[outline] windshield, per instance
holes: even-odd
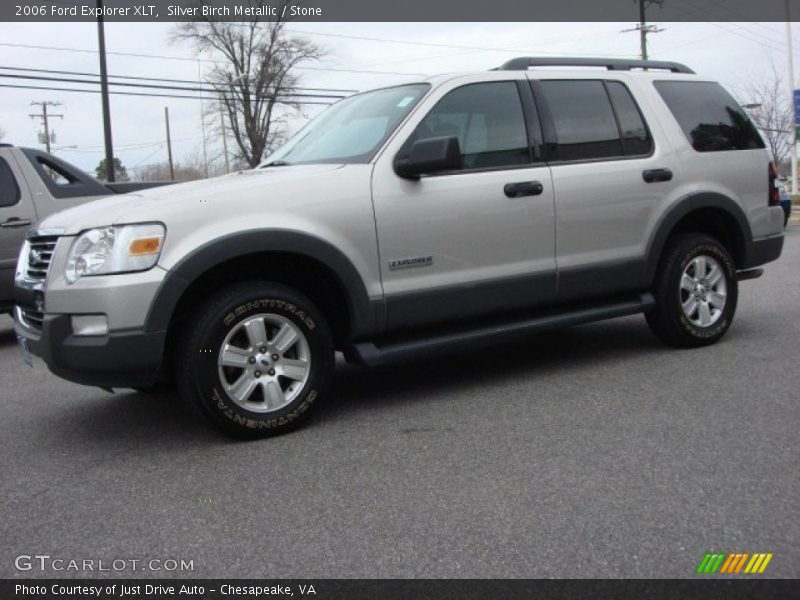
[[[302,164],[322,162],[333,163],[367,163],[385,140],[428,90],[429,84],[415,84],[377,90],[349,97],[331,106],[301,130],[286,144],[267,158],[261,166]]]

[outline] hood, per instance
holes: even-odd
[[[48,217],[39,224],[41,228],[63,229],[66,235],[75,234],[90,228],[130,223],[158,221],[167,222],[193,208],[199,203],[229,204],[233,207],[244,199],[256,198],[267,206],[278,200],[282,207],[302,194],[291,193],[305,182],[327,176],[345,166],[340,164],[315,164],[254,169],[214,178],[152,188],[131,193],[106,196],[57,213]]]

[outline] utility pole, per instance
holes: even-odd
[[[30,106],[41,106],[43,112],[35,114],[28,114],[32,118],[38,118],[42,120],[44,131],[44,141],[47,153],[51,153],[51,136],[49,126],[49,118],[59,118],[63,119],[63,114],[48,114],[47,109],[48,106],[61,106],[60,102],[45,101],[37,102],[33,101]]]
[[[201,90],[200,99],[201,127],[203,156],[204,172],[206,178],[209,177],[207,153],[207,144],[205,122],[204,98],[203,94]],[[201,86],[202,84],[202,69],[200,60],[197,61],[198,69],[198,81]]]
[[[173,157],[172,152],[170,131],[169,120],[169,116],[168,107],[165,106],[164,110],[165,112],[166,137],[166,141],[168,153],[168,157],[170,172],[170,180],[174,181],[175,178],[174,173]]]
[[[103,119],[106,171],[106,178],[107,182],[115,182],[114,157],[112,139],[108,82],[106,60],[106,53],[104,32],[103,5],[103,0],[97,0],[96,5],[98,12],[97,22],[98,26],[98,42],[102,108]]]
[[[664,30],[654,25],[647,25],[646,18],[646,6],[649,4],[657,4],[660,8],[663,4],[663,0],[633,0],[638,1],[639,7],[639,24],[635,28],[623,30],[623,32],[638,31],[640,35],[640,53],[642,60],[648,60],[647,43],[647,35],[650,33],[657,33]]]
[[[786,14],[786,30],[788,54],[789,85],[790,99],[792,109],[791,146],[792,193],[794,195],[798,195],[798,177],[797,172],[798,168],[797,147],[797,106],[795,98],[794,85],[794,68],[790,8],[789,0],[785,0]]]
[[[222,105],[220,105],[220,110],[221,130],[223,146],[225,175],[230,172],[227,142],[227,138],[225,124],[225,120]]]

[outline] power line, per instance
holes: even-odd
[[[223,91],[213,88],[194,87],[182,86],[171,86],[152,84],[148,84],[125,82],[108,82],[112,86],[119,86],[133,88],[162,89],[161,90],[185,92],[189,91],[213,94],[224,95]],[[54,77],[39,75],[28,75],[0,73],[1,78],[23,79],[41,81],[51,81],[61,83],[97,84],[100,82],[80,79],[60,77]],[[345,97],[341,95],[325,94],[312,94],[288,92],[286,93],[277,93],[277,97],[332,99],[341,99]]]
[[[723,19],[728,25],[736,27],[750,34],[761,38],[773,42],[775,37],[779,35],[768,27],[758,22],[753,22],[743,13],[727,5],[724,0],[719,0],[709,6],[699,9],[705,11],[706,15],[711,15],[710,9],[720,8],[729,13],[741,17],[745,17],[745,21],[753,25],[760,27],[771,34],[770,36],[750,29],[741,24],[727,19]],[[794,49],[800,51],[800,46],[792,45]],[[730,32],[735,34],[735,32]]]
[[[784,45],[761,33],[748,29],[740,24],[728,21],[724,19],[725,25],[709,21],[708,24],[714,27],[743,38],[749,41],[766,47],[774,51],[781,52],[785,50]],[[720,17],[709,10],[712,8],[721,8],[735,14],[741,14],[722,4],[722,0],[709,7],[701,8],[691,5],[684,0],[670,0],[677,2],[690,10],[688,13],[705,17],[718,18]],[[792,49],[800,51],[800,47],[796,46],[792,44]],[[743,32],[732,30],[728,26],[735,27]]]
[[[35,68],[0,66],[0,70],[18,71],[68,75],[91,77],[99,77],[99,74],[88,72],[67,71]],[[201,85],[205,85],[208,83],[200,80],[190,80],[167,78],[144,77],[140,76],[122,75],[113,75],[109,74],[107,77],[117,79],[126,79],[140,81],[152,81],[174,83],[185,83]],[[329,88],[298,87],[294,89],[306,91],[316,91],[346,93],[356,93],[360,90]]]
[[[383,75],[420,76],[428,75],[424,73],[412,73],[392,71],[383,71],[356,69],[352,69],[333,67],[322,67],[302,66],[298,65],[293,68],[301,70],[306,70],[326,72],[341,72],[362,74]],[[198,58],[194,58],[171,55],[147,54],[139,53],[117,52],[107,52],[108,55],[122,56],[138,58],[173,60],[196,62],[207,62],[224,64],[226,61],[218,59]],[[27,44],[11,43],[0,43],[0,46],[24,48],[42,50],[74,52],[82,53],[97,54],[97,50]]]
[[[9,84],[0,84],[0,88],[22,89],[52,91],[84,93],[92,93],[99,94],[101,90],[56,87]],[[115,95],[137,96],[148,97],[157,97],[183,99],[202,100],[201,96],[154,93],[116,91],[112,90],[108,93]],[[329,105],[334,102],[315,101],[307,100],[291,101],[277,100],[276,104],[301,105]]]
[[[575,54],[526,49],[515,46],[509,47],[493,47],[417,41],[354,35],[346,34],[300,30],[287,27],[287,31],[306,35],[328,37],[372,42],[398,44],[425,47],[443,48],[469,51],[466,53],[475,52],[509,52],[532,54],[564,56],[583,56],[584,54]],[[591,35],[584,35],[567,38],[562,37],[539,41],[543,44],[552,41],[562,41],[566,39],[584,39],[594,37],[600,37],[619,33],[615,31]],[[404,60],[414,60],[427,57],[411,57]],[[380,64],[390,64],[404,59],[398,59],[398,61],[388,61]],[[429,58],[447,57],[449,55],[436,55]]]
[[[426,60],[442,58],[452,58],[482,52],[484,50],[476,49],[462,52],[416,56],[395,59],[368,64],[366,67],[380,66],[398,63],[406,63],[414,61]],[[605,31],[592,34],[583,34],[567,37],[561,36],[556,38],[552,38],[537,40],[537,45],[543,45],[555,42],[560,42],[578,40],[584,41],[586,40],[616,35],[619,33],[616,29],[612,31]],[[548,51],[523,49],[516,46],[500,48],[493,51],[522,54],[566,56],[584,56],[586,53],[575,54],[563,52],[554,52]],[[628,57],[628,55],[608,55],[611,56]]]

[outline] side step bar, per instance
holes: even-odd
[[[369,366],[376,366],[411,358],[423,353],[442,352],[501,342],[528,334],[596,321],[646,312],[655,306],[655,300],[649,292],[625,300],[598,306],[579,308],[560,313],[554,312],[513,321],[500,322],[487,326],[478,326],[471,329],[461,329],[448,332],[434,332],[414,338],[389,338],[382,340],[354,343],[345,352],[346,360]]]

